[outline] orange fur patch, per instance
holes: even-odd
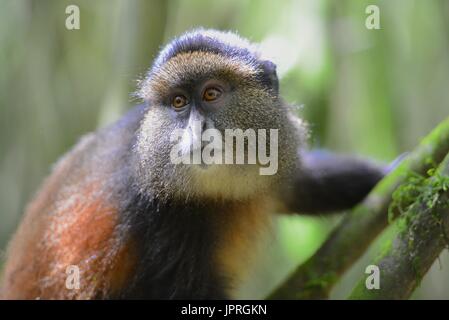
[[[99,186],[95,183],[84,189],[83,194],[77,194],[75,198],[64,199],[66,206],[57,208],[49,215],[38,212],[29,212],[16,236],[19,240],[11,248],[12,255],[6,268],[6,284],[4,292],[6,298],[36,299],[81,299],[104,298],[115,294],[124,286],[132,271],[135,261],[132,240],[123,237],[117,210],[100,196],[92,196]],[[77,266],[80,271],[80,290],[66,288],[66,268],[72,265]],[[38,232],[28,232],[33,226],[39,228]],[[35,206],[31,205],[29,209],[46,207],[41,205]],[[40,222],[34,225],[31,221]],[[16,249],[18,253],[15,258]]]

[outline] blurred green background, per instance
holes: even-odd
[[[424,135],[449,114],[449,1],[391,0],[380,1],[270,0],[194,0],[190,1],[84,0],[56,1],[0,0],[0,249],[3,253],[27,203],[50,170],[52,164],[84,134],[115,120],[135,103],[129,96],[135,89],[136,81],[151,64],[160,46],[172,37],[192,28],[200,26],[237,31],[243,36],[260,43],[262,50],[276,62],[281,80],[281,92],[287,100],[301,106],[297,112],[309,122],[313,131],[311,145],[343,152],[355,153],[387,161],[414,147]],[[293,268],[313,253],[340,217],[286,217],[280,219],[278,226],[280,232],[249,281],[241,287],[240,296],[244,298],[262,298]],[[445,251],[424,279],[414,298],[449,298],[449,255]],[[344,298],[358,279],[381,243],[380,238],[370,251],[344,277],[332,294],[332,298]],[[65,7],[71,4],[79,5],[81,13],[81,30],[65,29]],[[381,30],[368,30],[365,26],[365,9],[370,3],[380,7]]]

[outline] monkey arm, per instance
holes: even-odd
[[[301,162],[294,176],[289,192],[286,192],[284,198],[284,205],[287,212],[296,212],[309,214],[334,212],[339,211],[353,207],[365,197],[377,183],[389,170],[389,166],[382,166],[370,160],[344,155],[339,155],[321,150],[302,152]]]

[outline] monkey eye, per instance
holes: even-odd
[[[172,101],[172,105],[175,109],[179,109],[183,107],[188,104],[188,99],[183,95],[178,95],[174,97]]]
[[[209,102],[217,100],[222,94],[222,90],[218,89],[220,88],[212,87],[208,87],[210,88],[206,88],[203,94],[203,100]]]

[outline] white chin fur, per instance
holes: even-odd
[[[260,175],[258,165],[209,165],[205,166],[199,165],[190,165],[189,172],[192,178],[191,193],[198,196],[207,197],[228,199],[241,200],[249,198],[257,194],[259,195],[268,190],[272,181],[273,177]]]

